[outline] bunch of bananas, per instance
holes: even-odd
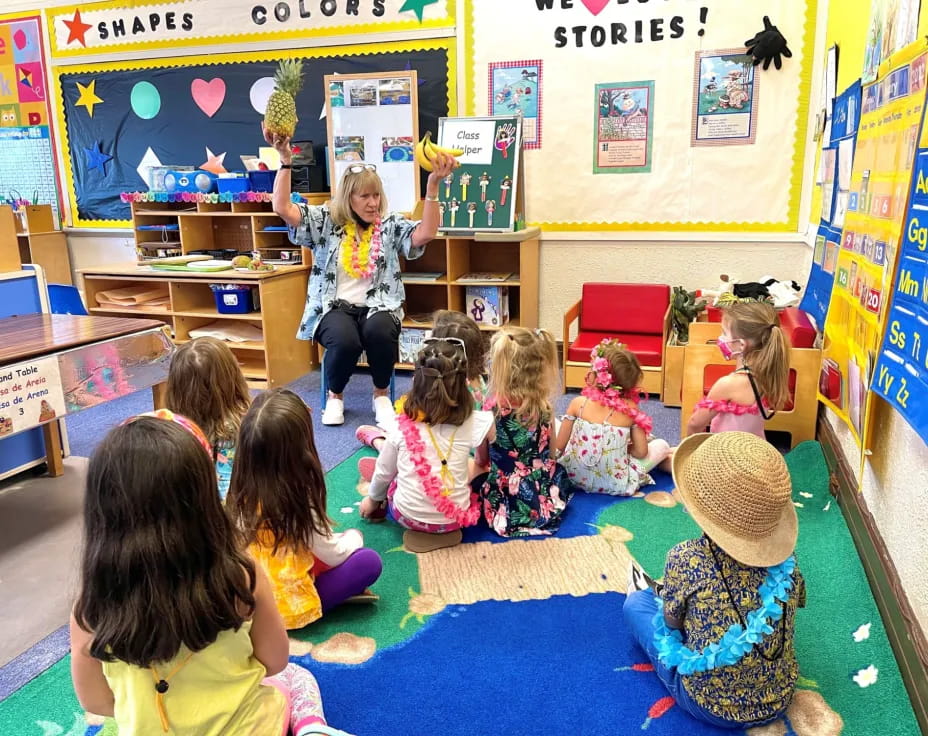
[[[415,158],[421,168],[429,172],[433,171],[433,162],[437,154],[441,153],[450,156],[455,159],[463,154],[463,149],[453,149],[441,147],[434,144],[431,139],[431,132],[427,131],[425,135],[415,147]],[[454,169],[461,165],[456,159]]]

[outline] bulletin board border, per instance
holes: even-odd
[[[91,6],[79,4],[52,7],[45,11],[50,42],[49,57],[53,66],[57,60],[85,56],[97,56],[158,49],[178,49],[204,45],[280,41],[299,41],[309,38],[332,38],[373,34],[419,31],[447,30],[452,39],[455,31],[458,0],[446,0],[447,17],[420,21],[413,17],[406,21],[386,21],[382,23],[345,24],[320,28],[250,32],[208,36],[193,36],[174,40],[142,41],[134,43],[117,44],[94,48],[75,48],[56,51],[54,42],[55,24],[61,16],[73,16],[76,10],[91,8],[93,11],[126,8],[127,0],[111,0],[107,2],[96,3]],[[177,0],[145,0],[145,6],[157,6],[175,4]],[[129,2],[130,9],[134,2]]]
[[[242,52],[127,61],[117,61],[58,67],[52,72],[56,102],[54,113],[61,132],[61,160],[66,180],[71,227],[78,229],[126,229],[132,227],[132,220],[81,220],[78,216],[69,140],[65,117],[65,101],[60,78],[65,75],[160,69],[204,65],[217,66],[248,62],[276,61],[289,58],[328,58],[342,56],[363,56],[414,51],[445,50],[448,56],[447,99],[449,117],[457,114],[457,54],[455,38],[450,37],[410,41],[346,45],[327,47],[311,47],[255,53]]]
[[[54,77],[51,67],[49,50],[46,46],[46,37],[47,19],[41,11],[24,11],[22,12],[0,13],[0,22],[27,20],[37,20],[39,27],[39,43],[41,56],[45,73],[44,83],[50,95],[54,92],[51,83]],[[62,216],[69,204],[65,200],[65,192],[61,175],[61,165],[62,161],[57,144],[56,126],[61,126],[57,113],[57,107],[47,94],[46,99],[46,105],[49,115],[48,127],[49,131],[49,138],[52,151],[52,166],[54,170],[59,212]],[[67,132],[62,128],[58,127],[63,139]],[[59,222],[60,227],[64,228],[65,222]]]
[[[809,128],[809,116],[815,47],[815,30],[819,0],[807,0],[803,27],[802,60],[799,86],[797,90],[797,124],[793,148],[787,220],[781,221],[723,222],[629,222],[544,221],[527,223],[548,232],[602,232],[625,231],[652,232],[707,232],[798,233],[802,194],[805,181],[804,171],[805,153]],[[464,108],[467,115],[474,116],[476,112],[475,36],[473,32],[475,15],[474,0],[458,0],[463,3],[464,23],[460,33],[464,36],[463,45],[462,73],[465,93]]]

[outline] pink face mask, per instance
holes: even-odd
[[[730,360],[734,357],[741,354],[743,350],[733,350],[732,344],[738,342],[743,342],[740,340],[734,340],[724,334],[718,338],[717,343],[719,349],[725,360]]]

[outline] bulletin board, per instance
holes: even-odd
[[[903,226],[926,96],[926,66],[928,55],[924,41],[919,41],[897,55],[874,83],[863,87],[861,120],[848,195],[846,218],[836,265],[836,278],[825,324],[824,364],[819,398],[846,423],[861,447],[866,448],[869,410],[873,396],[869,389],[880,350]]]
[[[400,72],[325,76],[329,170],[333,172],[333,191],[349,166],[360,164],[374,165],[382,181],[388,207],[394,211],[412,213],[419,198],[419,167],[414,158],[413,150],[419,139],[418,114],[418,78],[415,70]]]
[[[542,101],[540,126],[558,135],[545,136],[540,148],[525,150],[526,220],[549,231],[655,231],[798,232],[818,0],[769,0],[762,5],[736,0],[695,3],[690,0],[656,0],[619,3],[601,0],[509,2],[494,0],[464,0],[464,62],[466,114],[487,115],[495,64],[525,60],[528,74],[544,65],[542,83],[527,86]],[[757,126],[753,143],[694,145],[692,139],[697,54],[736,49],[763,28],[763,16],[768,14],[787,40],[794,57],[785,59],[782,70],[755,71],[759,95],[749,124]],[[654,127],[650,170],[614,175],[594,173],[591,146],[595,136],[596,84],[620,85],[643,81],[653,85],[653,107],[646,111]]]
[[[449,232],[462,231],[473,232],[484,231],[495,232],[512,230],[516,217],[521,214],[522,196],[521,145],[523,128],[521,116],[510,115],[467,118],[450,118],[440,120],[438,142],[442,147],[459,149],[464,152],[458,159],[461,165],[445,179],[439,189],[440,230]]]
[[[416,71],[420,128],[436,130],[439,117],[455,112],[456,64],[453,38],[290,50],[253,54],[224,54],[55,68],[56,95],[63,140],[63,164],[74,226],[122,228],[131,226],[129,206],[119,200],[120,192],[146,190],[148,165],[202,165],[212,160],[222,162],[227,170],[242,170],[240,155],[255,154],[264,143],[259,126],[280,58],[304,58],[304,87],[296,101],[299,119],[295,139],[313,141],[317,162],[325,162],[326,103],[323,79],[326,74],[384,72],[407,68]]]
[[[48,91],[41,17],[34,14],[0,15],[0,200],[11,196],[39,204],[50,204],[56,217],[60,217],[59,184],[55,163],[55,143],[51,123],[50,95]]]
[[[923,118],[919,146],[912,182],[909,205],[905,218],[896,281],[892,291],[890,312],[871,388],[901,414],[924,441],[928,444],[928,131]]]

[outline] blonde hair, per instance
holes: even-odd
[[[732,338],[745,340],[743,363],[750,368],[761,395],[774,410],[782,409],[789,397],[790,345],[780,325],[776,311],[770,304],[762,302],[739,302],[725,308],[724,314],[729,323]]]
[[[382,218],[387,210],[387,201],[383,186],[382,180],[375,170],[369,169],[364,169],[356,174],[346,169],[337,187],[329,209],[330,215],[334,223],[339,226],[343,226],[351,221],[361,224],[351,206],[351,198],[354,194],[371,189],[380,195],[379,213]]]
[[[536,426],[550,421],[553,414],[553,398],[559,382],[556,342],[548,331],[538,329],[532,330],[520,327],[503,327],[492,339],[490,351],[491,365],[489,388],[491,394],[502,408],[513,408],[524,423],[530,426]]]
[[[246,380],[234,355],[225,343],[212,337],[201,337],[181,345],[172,358],[167,382],[166,403],[168,408],[189,418],[200,427],[214,448],[220,441],[235,441],[242,418],[249,408],[250,396]]]

